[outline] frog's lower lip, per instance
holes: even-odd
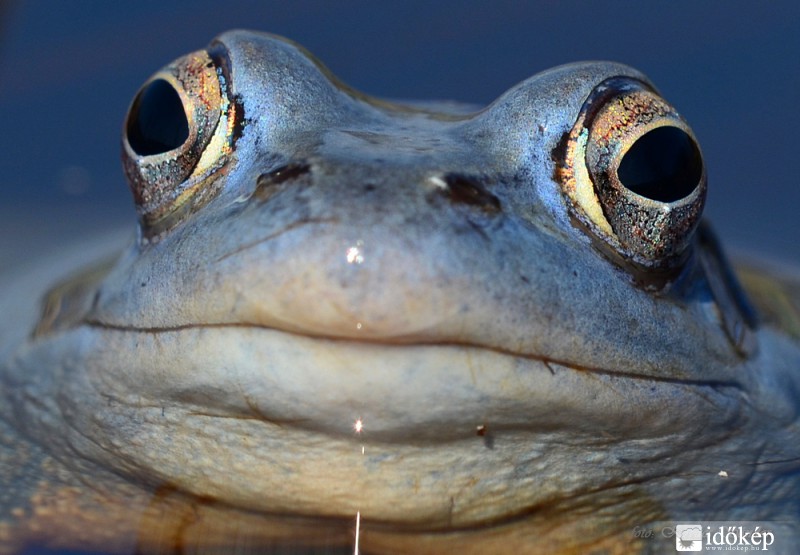
[[[720,388],[738,386],[713,382],[657,379],[553,361],[543,357],[523,356],[475,345],[451,344],[403,344],[310,336],[258,326],[240,325],[190,326],[167,330],[145,330],[110,328],[97,324],[103,344],[98,368],[120,365],[120,352],[136,352],[135,372],[124,368],[113,374],[121,378],[115,385],[192,412],[200,409],[205,416],[263,419],[267,423],[294,426],[331,435],[353,435],[355,422],[360,421],[372,440],[389,441],[437,442],[462,439],[486,428],[497,432],[515,430],[551,431],[561,429],[596,434],[600,422],[604,432],[631,435],[670,432],[706,411],[708,403],[716,403]]]

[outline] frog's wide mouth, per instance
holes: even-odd
[[[627,437],[663,435],[702,419],[712,410],[725,419],[732,407],[730,390],[740,389],[738,384],[708,380],[667,379],[578,365],[540,356],[516,354],[481,345],[450,343],[417,343],[313,336],[261,326],[243,325],[186,326],[179,329],[124,329],[92,323],[99,348],[87,366],[105,369],[106,395],[124,398],[134,392],[141,398],[151,398],[154,405],[167,403],[191,413],[224,418],[244,418],[347,438],[363,427],[372,441],[425,443],[460,440],[489,429],[494,434],[523,430],[545,432],[557,430],[593,434],[599,430]],[[126,351],[136,356],[119,357]]]

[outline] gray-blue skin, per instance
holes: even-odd
[[[123,141],[123,155],[140,214],[140,232],[119,257],[72,278],[49,295],[50,306],[41,317],[36,306],[55,277],[108,247],[81,245],[28,276],[5,276],[0,333],[2,415],[0,532],[8,539],[36,518],[28,499],[39,486],[19,480],[19,461],[30,451],[59,469],[46,475],[89,493],[107,479],[141,491],[166,485],[176,491],[256,512],[344,517],[356,515],[403,530],[462,530],[527,514],[537,545],[549,549],[633,542],[632,528],[667,520],[756,520],[785,523],[785,540],[800,515],[800,431],[798,424],[800,345],[789,329],[797,319],[797,283],[751,273],[750,283],[770,284],[755,300],[759,324],[707,229],[689,225],[674,252],[643,259],[573,203],[562,180],[567,140],[595,90],[610,79],[653,87],[639,71],[612,62],[581,63],[556,68],[525,80],[483,110],[449,103],[392,104],[367,97],[340,84],[300,47],[275,36],[242,32],[223,33],[205,53],[221,123],[205,129],[189,116],[189,139],[207,142],[187,171],[146,169],[155,157],[175,158],[177,150],[144,154],[131,145],[131,114]]]

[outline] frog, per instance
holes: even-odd
[[[344,545],[349,551],[354,528],[365,552],[634,552],[672,548],[670,534],[649,534],[657,522],[760,520],[776,528],[772,550],[791,547],[800,513],[800,283],[795,274],[755,264],[732,266],[703,214],[708,178],[699,142],[686,121],[639,70],[614,62],[580,62],[557,67],[524,80],[485,107],[446,101],[395,102],[368,96],[341,82],[306,49],[280,36],[233,30],[156,72],[134,96],[122,132],[122,162],[138,218],[135,232],[93,237],[42,261],[38,268],[4,278],[0,331],[0,539],[10,554],[31,545],[116,552],[232,548],[239,545]]]

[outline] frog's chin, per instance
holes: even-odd
[[[679,448],[691,450],[697,442],[714,442],[707,430],[727,430],[737,413],[734,397],[702,384],[648,380],[587,371],[531,357],[521,357],[465,345],[393,345],[315,338],[259,327],[231,326],[188,328],[154,333],[87,326],[51,337],[41,357],[64,362],[59,373],[38,364],[36,353],[29,353],[11,374],[17,382],[10,389],[15,413],[56,450],[75,454],[154,485],[170,484],[181,490],[257,510],[309,514],[342,515],[357,511],[376,519],[436,526],[483,522],[519,512],[581,486],[598,467],[611,480],[628,479],[629,469],[620,470],[617,457],[659,459]],[[592,473],[581,465],[591,460]],[[575,482],[567,489],[561,479]]]

